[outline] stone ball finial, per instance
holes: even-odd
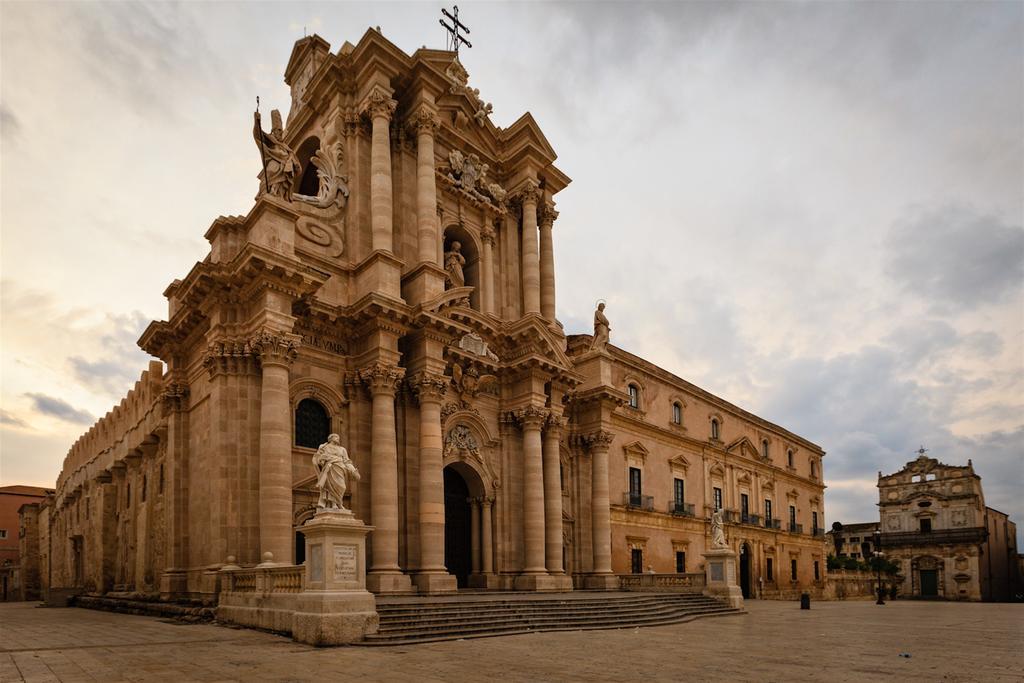
[[[262,554],[263,561],[268,563],[274,561],[274,556],[272,552],[267,551]]]
[[[228,555],[230,556],[227,556],[227,564],[232,565],[236,564],[236,556],[232,555]]]

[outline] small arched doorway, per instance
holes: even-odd
[[[463,588],[467,586],[472,567],[472,548],[470,494],[468,484],[461,474],[452,465],[443,469],[445,518],[445,565],[449,573],[456,577],[458,587]]]
[[[746,543],[742,543],[740,547],[740,556],[739,560],[740,566],[740,586],[744,600],[751,597],[751,589],[750,582],[751,578],[750,563],[751,553],[750,546]]]

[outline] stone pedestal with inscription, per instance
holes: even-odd
[[[377,632],[379,620],[373,595],[366,590],[366,537],[373,528],[356,519],[350,511],[337,509],[322,509],[300,528],[306,543],[306,571],[304,588],[298,597],[292,625],[292,635],[295,640],[318,646],[347,644],[361,641],[367,635]]]
[[[737,582],[736,559],[736,553],[728,548],[717,548],[704,551],[706,580],[705,595],[725,600],[732,608],[743,609],[743,598],[742,591]]]

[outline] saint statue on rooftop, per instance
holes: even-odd
[[[263,189],[271,195],[290,201],[294,179],[299,169],[299,161],[291,148],[285,141],[280,112],[276,109],[271,112],[272,128],[269,134],[261,129],[261,118],[258,111],[254,113],[254,125],[253,134],[263,160],[265,181]]]

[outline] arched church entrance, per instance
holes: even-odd
[[[751,573],[750,569],[751,561],[751,553],[750,546],[746,543],[742,543],[740,549],[740,556],[739,560],[740,568],[740,586],[744,600],[751,597]]]
[[[450,465],[443,470],[444,484],[445,526],[445,564],[448,572],[456,577],[459,589],[468,586],[468,580],[472,567],[471,507],[469,502],[470,492],[467,482],[454,466]]]

